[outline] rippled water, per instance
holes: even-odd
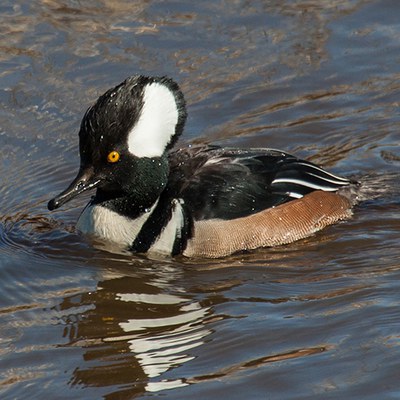
[[[400,3],[395,1],[318,0],[268,1],[207,1],[195,2],[107,0],[39,0],[30,2],[5,0],[1,2],[0,71],[0,398],[5,399],[124,399],[158,397],[173,399],[294,399],[400,398],[400,333],[400,180],[400,67]],[[364,183],[365,200],[355,211],[354,218],[292,245],[232,256],[223,260],[149,259],[139,256],[112,254],[86,241],[74,231],[74,224],[86,200],[81,198],[54,214],[46,210],[47,200],[66,186],[78,168],[77,131],[83,111],[105,90],[135,73],[173,76],[186,94],[190,114],[183,142],[207,142],[230,146],[265,146],[280,148],[310,159],[338,173],[355,177]]]

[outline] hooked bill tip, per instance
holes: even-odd
[[[47,206],[49,211],[52,211],[58,208],[60,204],[55,198],[49,201]]]

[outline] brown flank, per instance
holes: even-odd
[[[194,235],[189,241],[183,255],[190,257],[198,257],[219,258],[240,251],[254,249],[261,247],[270,247],[290,243],[309,236],[325,227],[338,221],[350,218],[352,214],[351,208],[352,204],[350,200],[343,196],[332,192],[314,191],[304,197],[257,213],[249,216],[231,220],[213,219],[194,222]]]

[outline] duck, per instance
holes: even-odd
[[[357,200],[357,181],[334,174],[315,164],[280,150],[267,148],[232,148],[213,145],[190,145],[174,148],[183,131],[187,117],[185,98],[177,83],[170,78],[134,75],[104,93],[84,114],[79,131],[80,166],[76,177],[66,189],[48,202],[48,210],[55,210],[84,192],[95,190],[94,195],[79,216],[76,227],[82,233],[122,247],[133,253],[156,254],[202,258],[221,258],[235,253],[288,244],[313,235],[325,227],[350,218]]]

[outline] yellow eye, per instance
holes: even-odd
[[[114,163],[120,160],[120,154],[116,151],[112,151],[108,154],[107,159],[107,161],[110,163]]]

